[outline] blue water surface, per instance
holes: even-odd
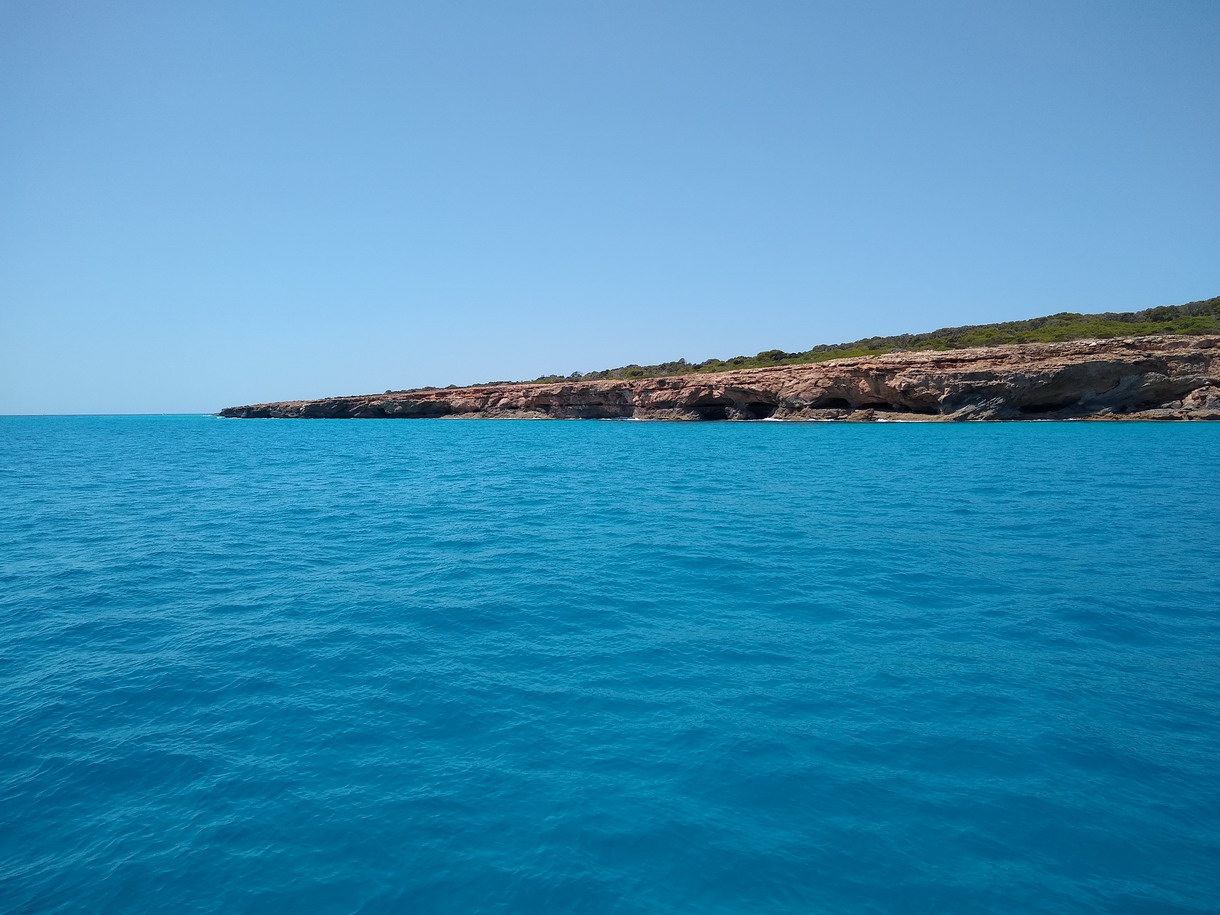
[[[1203,913],[1220,906],[1220,424],[839,424],[448,421],[250,421],[195,417],[7,417],[0,421],[0,904],[6,913]]]

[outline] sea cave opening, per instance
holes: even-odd
[[[744,412],[754,419],[765,419],[771,417],[775,412],[778,407],[774,404],[763,402],[751,402],[744,405]]]
[[[847,399],[840,397],[832,397],[816,401],[810,406],[814,409],[837,409],[848,410],[852,409],[852,405]]]
[[[1074,400],[1056,402],[1027,404],[1020,407],[1019,412],[1024,415],[1043,415],[1063,410],[1075,404]]]
[[[706,404],[693,407],[700,420],[709,421],[718,421],[727,420],[728,416],[727,412],[728,408],[728,404]]]

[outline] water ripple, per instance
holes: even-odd
[[[378,913],[1212,912],[1220,895],[1220,615],[1220,479],[1214,472],[1220,425],[1085,424],[915,425],[215,421],[209,417],[0,418],[0,909],[13,912]]]

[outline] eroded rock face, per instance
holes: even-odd
[[[713,420],[949,420],[1094,419],[1220,419],[1220,336],[1152,336],[1049,344],[1033,344],[848,358],[813,364],[646,379],[487,386],[260,404],[224,408],[221,417],[370,418],[615,418]]]

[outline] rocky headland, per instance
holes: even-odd
[[[934,421],[1065,419],[1132,420],[1220,420],[1220,336],[1161,335],[1052,343],[1034,343],[942,351],[906,352],[839,359],[816,363],[653,378],[488,385],[257,404],[224,408],[219,416],[245,418],[501,418],[709,420],[757,420]]]

